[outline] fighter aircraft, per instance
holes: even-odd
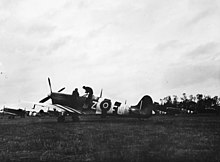
[[[50,94],[46,97],[40,100],[39,103],[40,105],[50,99],[52,100],[52,105],[56,107],[57,109],[61,109],[65,112],[58,116],[58,122],[63,122],[65,121],[65,117],[68,115],[72,116],[72,120],[74,121],[78,121],[79,120],[79,116],[84,115],[101,115],[102,119],[109,115],[122,116],[132,117],[143,118],[149,117],[152,115],[152,111],[154,107],[152,98],[151,97],[147,95],[143,96],[141,100],[139,101],[137,105],[133,106],[128,106],[126,103],[122,104],[122,103],[118,101],[114,101],[108,98],[103,98],[102,95],[102,89],[99,97],[92,95],[92,98],[88,98],[89,94],[84,94],[86,95],[78,96],[76,99],[73,95],[69,94],[61,93],[61,91],[65,88],[63,88],[57,92],[53,92],[52,90],[50,78],[48,78],[48,81],[50,90]]]
[[[19,117],[24,118],[26,113],[25,110],[20,109],[16,109],[8,107],[6,107],[4,106],[0,113],[1,113],[2,116],[8,116],[9,119],[12,119],[16,117],[14,116],[21,116]]]

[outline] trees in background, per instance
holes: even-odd
[[[182,96],[178,98],[178,96],[177,95],[173,95],[173,97],[169,96],[167,96],[162,99],[160,99],[160,105],[166,107],[171,107],[178,108],[182,110],[191,111],[199,113],[206,113],[208,110],[209,112],[211,111],[219,113],[220,111],[220,97],[216,96],[212,97],[208,95],[198,94],[195,96],[191,95],[187,96],[184,92]]]

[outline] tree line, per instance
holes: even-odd
[[[220,97],[216,96],[212,97],[209,95],[198,94],[194,96],[195,95],[191,95],[187,96],[186,93],[183,93],[181,97],[179,97],[176,95],[171,96],[167,96],[162,99],[160,99],[160,103],[156,103],[161,107],[165,108],[169,107],[178,108],[181,110],[185,110],[195,112],[193,113],[198,113],[215,112],[219,114],[220,110]]]

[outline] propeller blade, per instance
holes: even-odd
[[[43,103],[50,99],[51,99],[52,91],[51,82],[49,77],[48,76],[48,81],[50,89],[50,95],[46,97],[39,101],[39,103]],[[57,92],[60,92],[64,90],[66,88],[64,87],[62,88]]]
[[[63,91],[65,88],[64,86],[63,88],[58,91],[59,92]]]
[[[51,94],[52,93],[52,89],[50,79],[48,76],[48,81],[50,89]]]
[[[102,96],[103,89],[101,89],[100,96],[99,98],[103,97]]]
[[[39,101],[39,103],[43,103],[50,99],[51,98],[52,90],[50,78],[48,76],[48,80],[50,91],[50,95],[46,97]],[[58,91],[58,92],[64,90],[66,88],[63,88]]]
[[[52,97],[48,96],[43,99],[39,101],[39,103],[43,103],[50,99]]]

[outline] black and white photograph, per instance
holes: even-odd
[[[220,0],[214,0],[0,0],[0,162],[112,162],[117,161],[126,162],[220,162]]]

